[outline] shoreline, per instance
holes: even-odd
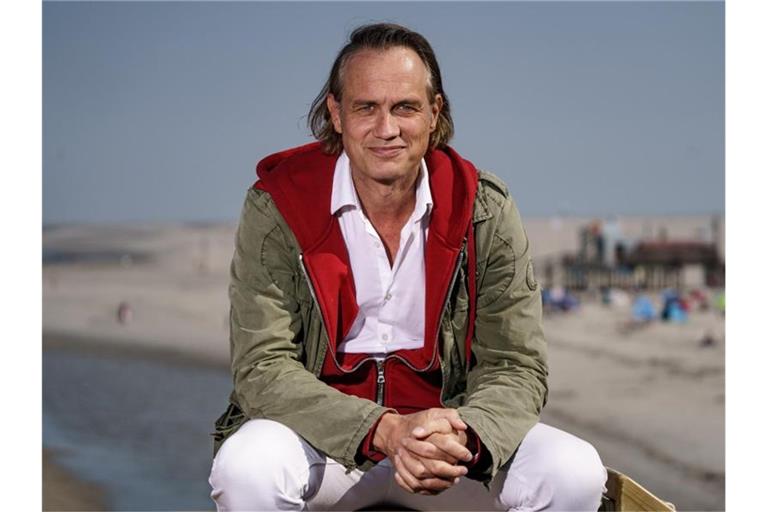
[[[43,446],[42,455],[42,511],[94,511],[107,510],[106,493],[100,486],[82,479],[73,472],[65,468],[56,461],[57,455],[54,450]]]
[[[112,338],[106,344],[103,337],[85,333],[80,334],[49,331],[44,331],[42,337],[42,350],[59,350],[107,357],[157,362],[192,369],[202,368],[227,371],[229,367],[221,361],[197,353],[175,349],[173,347],[153,345],[142,343],[140,339]],[[106,489],[95,483],[87,481],[75,472],[65,467],[57,460],[63,455],[43,443],[42,448],[42,511],[98,511],[109,510]]]
[[[221,358],[187,348],[185,349],[163,344],[155,344],[142,342],[141,338],[111,337],[86,333],[77,333],[44,329],[42,335],[42,350],[55,349],[87,352],[91,354],[142,360],[150,360],[180,366],[210,369],[222,369],[229,370],[229,363]]]

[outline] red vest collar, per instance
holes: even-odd
[[[268,192],[294,234],[302,250],[304,264],[318,303],[330,343],[329,351],[342,369],[351,367],[365,356],[358,354],[344,354],[337,357],[336,348],[348,332],[358,312],[353,278],[346,246],[336,217],[330,214],[331,189],[337,156],[323,153],[319,143],[312,143],[274,154],[260,161],[256,169],[260,179],[254,186]],[[447,147],[443,150],[431,150],[425,155],[433,201],[429,233],[425,250],[426,288],[425,305],[425,346],[419,350],[403,350],[396,352],[418,370],[433,368],[438,364],[435,354],[441,313],[459,253],[469,230],[477,186],[477,171],[473,165],[459,156],[453,149]]]

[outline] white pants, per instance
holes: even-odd
[[[588,443],[572,435],[544,424],[539,423],[526,435],[513,459],[506,464],[493,480],[489,491],[479,482],[463,477],[458,484],[435,496],[416,495],[403,490],[394,482],[394,468],[387,458],[367,472],[357,470],[347,473],[343,466],[316,450],[288,427],[270,420],[256,419],[247,422],[223,444],[213,462],[209,483],[213,489],[211,495],[219,510],[354,510],[382,503],[418,510],[429,510],[596,511],[599,505],[607,475],[596,450]]]

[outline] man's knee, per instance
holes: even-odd
[[[551,478],[555,491],[570,496],[569,501],[583,503],[595,501],[599,502],[607,476],[607,474],[600,457],[595,448],[590,443],[574,437],[567,449],[554,459],[558,462],[552,468]]]
[[[597,451],[591,444],[570,434],[539,423],[524,442],[525,448],[524,461],[516,467],[532,491],[530,506],[534,509],[563,510],[596,510],[599,505],[607,474]]]
[[[553,510],[596,510],[599,505],[607,475],[599,454],[591,444],[581,439],[563,432],[561,436],[554,440],[548,452],[545,477],[547,484],[552,488]]]
[[[309,471],[309,464],[301,440],[293,431],[281,424],[268,420],[251,420],[246,423],[222,445],[213,463],[209,481],[213,490],[211,496],[221,509],[235,509],[264,507],[278,509],[301,506],[306,484],[305,480]]]

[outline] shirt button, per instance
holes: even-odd
[[[385,296],[385,300],[390,300],[392,297],[393,296],[389,293],[388,292]]]
[[[383,334],[382,336],[382,340],[386,341],[388,340],[388,336],[387,334]]]
[[[376,243],[374,244],[376,248],[380,248],[381,246],[382,245],[378,242],[374,242]]]

